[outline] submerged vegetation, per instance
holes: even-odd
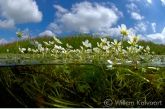
[[[2,56],[4,60],[1,60],[0,77],[1,86],[4,88],[2,92],[7,91],[22,107],[164,107],[165,97],[164,88],[165,90],[165,58],[163,55],[165,53],[163,46],[158,45],[148,42],[139,41],[141,36],[142,35],[137,35],[131,30],[127,30],[126,26],[123,24],[119,27],[122,36],[121,40],[113,39],[106,37],[97,37],[87,34],[78,34],[72,37],[58,38],[56,36],[25,40],[1,46],[1,53],[9,52]],[[16,33],[19,41],[23,33],[19,31]],[[161,49],[154,49],[157,45]],[[126,42],[125,38],[129,39]]]

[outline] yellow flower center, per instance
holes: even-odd
[[[19,31],[17,34],[18,37],[21,37],[22,35],[21,31],[20,33]]]
[[[102,41],[102,44],[105,45],[106,45],[106,41]]]
[[[145,50],[148,54],[149,50],[148,49]]]
[[[121,33],[122,34],[126,36],[128,35],[128,32],[126,30],[122,30]]]
[[[137,37],[133,37],[133,41],[137,42],[136,41],[139,39]]]
[[[119,46],[119,44],[117,43],[113,45],[118,48]]]
[[[134,46],[135,46],[135,42],[131,42],[131,45]]]

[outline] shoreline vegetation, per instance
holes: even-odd
[[[63,42],[62,47],[66,47],[66,43],[72,43],[69,45],[72,45],[75,49],[79,48],[82,44],[82,41],[88,39],[89,39],[89,40],[93,46],[93,47],[97,47],[96,42],[100,41],[100,37],[102,36],[96,36],[89,34],[85,34],[77,33],[72,36],[58,37],[57,38]],[[147,46],[149,46],[151,48],[151,52],[155,52],[156,55],[165,55],[165,45],[161,44],[156,44],[150,41],[147,41],[139,40],[138,45],[146,47]],[[17,42],[15,42],[17,41],[5,44],[1,44],[0,47],[0,53],[6,53],[8,48],[9,51],[10,49],[10,53],[15,53],[15,49],[14,49]],[[48,41],[53,41],[52,36],[46,36],[42,37],[38,37],[32,38],[35,40],[39,42]],[[24,47],[24,48],[28,48],[30,44],[29,41],[29,39],[25,39],[20,41],[19,40],[20,45]],[[126,40],[123,41],[124,48],[125,48],[130,45],[126,42],[128,41]],[[109,36],[103,38],[107,38],[107,40],[111,41],[115,40]],[[118,39],[116,40],[121,40],[119,39]]]

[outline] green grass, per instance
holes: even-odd
[[[93,37],[92,35],[88,34],[75,34],[74,36],[58,37],[61,41],[62,42],[64,43],[60,45],[65,48],[66,47],[66,43],[67,43],[73,46],[73,48],[78,49],[79,49],[81,45],[82,47],[82,41],[85,41],[87,38],[92,45],[92,47],[96,47],[97,46],[97,42],[100,42],[100,37]],[[149,46],[151,50],[151,52],[155,52],[155,54],[162,55],[164,55],[165,53],[165,46],[163,45],[159,45],[152,42],[140,41],[139,40],[138,45],[145,46],[143,47]],[[3,45],[0,46],[0,53],[6,53],[8,48],[11,54],[12,53],[16,53],[16,42],[12,42],[14,43],[10,43]],[[41,37],[35,38],[36,42],[37,40],[38,42],[43,44],[43,41],[49,42],[47,41],[53,41],[53,38],[52,37],[48,37],[44,36],[46,37]],[[21,45],[21,47],[26,48],[31,47],[30,42],[29,44],[29,40],[22,40],[24,41],[19,41],[19,45]],[[124,48],[125,48],[129,45],[125,40],[123,44]],[[112,38],[108,37],[106,37],[108,40],[112,42],[113,40]]]

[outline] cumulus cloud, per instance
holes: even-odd
[[[9,19],[7,20],[0,20],[0,28],[13,28],[14,26],[14,20],[13,19]]]
[[[53,5],[55,9],[56,7],[57,11],[55,15],[59,17],[63,15],[61,14],[64,13],[68,12],[68,10],[64,8],[59,5]]]
[[[127,12],[131,14],[132,19],[137,20],[141,20],[145,17],[141,15],[137,12],[139,11],[137,7],[134,3],[130,3],[132,4],[126,4],[126,8],[128,9]]]
[[[165,37],[165,26],[161,34]]]
[[[54,8],[58,9],[59,12],[63,12],[64,13],[68,11],[68,10],[64,8],[59,5],[54,5],[53,4]]]
[[[42,14],[38,9],[38,7],[35,1],[33,0],[0,0],[0,16],[1,16],[0,20],[1,24],[0,22],[0,27],[9,28],[9,27],[13,27],[15,23],[16,24],[20,23],[35,22],[40,22],[42,19]],[[7,22],[8,26],[5,27],[4,24],[5,23]],[[4,19],[6,20],[1,20]]]
[[[138,2],[141,0],[129,0],[127,1],[133,2],[137,1]]]
[[[118,15],[122,17],[123,17],[123,12],[119,11],[117,7],[116,8],[115,4],[108,2],[111,6],[113,11]]]
[[[160,44],[164,44],[165,42],[165,26],[161,33],[149,34],[146,36],[147,39],[153,41],[155,43]]]
[[[57,10],[58,8],[58,12],[61,12],[61,16],[57,16],[58,18],[53,21],[55,22],[50,23],[48,27],[48,28],[52,30],[56,33],[59,33],[63,31],[70,31],[77,30],[79,27],[81,31],[85,33],[91,32],[98,33],[105,32],[103,31],[107,30],[118,21],[119,17],[122,16],[122,12],[119,11],[115,6],[116,5],[111,5],[112,8],[107,7],[103,5],[101,5],[97,3],[92,3],[85,1],[83,2],[77,3],[73,5],[72,6],[71,11],[68,11],[61,7],[61,6],[59,7],[58,5],[54,5]]]
[[[58,34],[62,33],[61,28],[60,30],[60,26],[59,26],[54,22],[55,23],[50,23],[48,27],[48,29],[53,30],[54,30],[54,32]]]
[[[147,29],[147,24],[144,22],[140,22],[134,25],[136,26],[134,27],[136,31],[141,32],[145,32]]]
[[[55,35],[51,32],[53,31],[47,30],[45,30],[45,31],[41,33],[38,35],[40,37],[49,36],[53,36]]]
[[[0,39],[0,45],[7,44],[8,42],[8,41],[4,39]]]
[[[151,23],[151,25],[153,32],[156,32],[156,23],[154,22],[155,23]]]
[[[142,20],[144,17],[139,14],[135,12],[132,12],[131,15],[132,18],[136,20]]]
[[[110,36],[112,38],[117,38],[121,35],[120,32],[119,28],[109,28],[103,31],[98,33],[94,33],[94,35],[99,35],[103,37],[106,36]]]
[[[155,33],[157,34],[151,34],[147,35],[147,39],[150,40],[155,43],[160,44],[164,44],[165,37],[161,34],[159,33]]]
[[[129,10],[130,11],[128,12],[133,11],[137,10],[137,6],[133,3],[129,4],[126,4],[126,6]]]
[[[164,4],[165,6],[165,0],[161,0],[163,6]]]
[[[147,2],[151,4],[152,2],[152,0],[147,0]]]

